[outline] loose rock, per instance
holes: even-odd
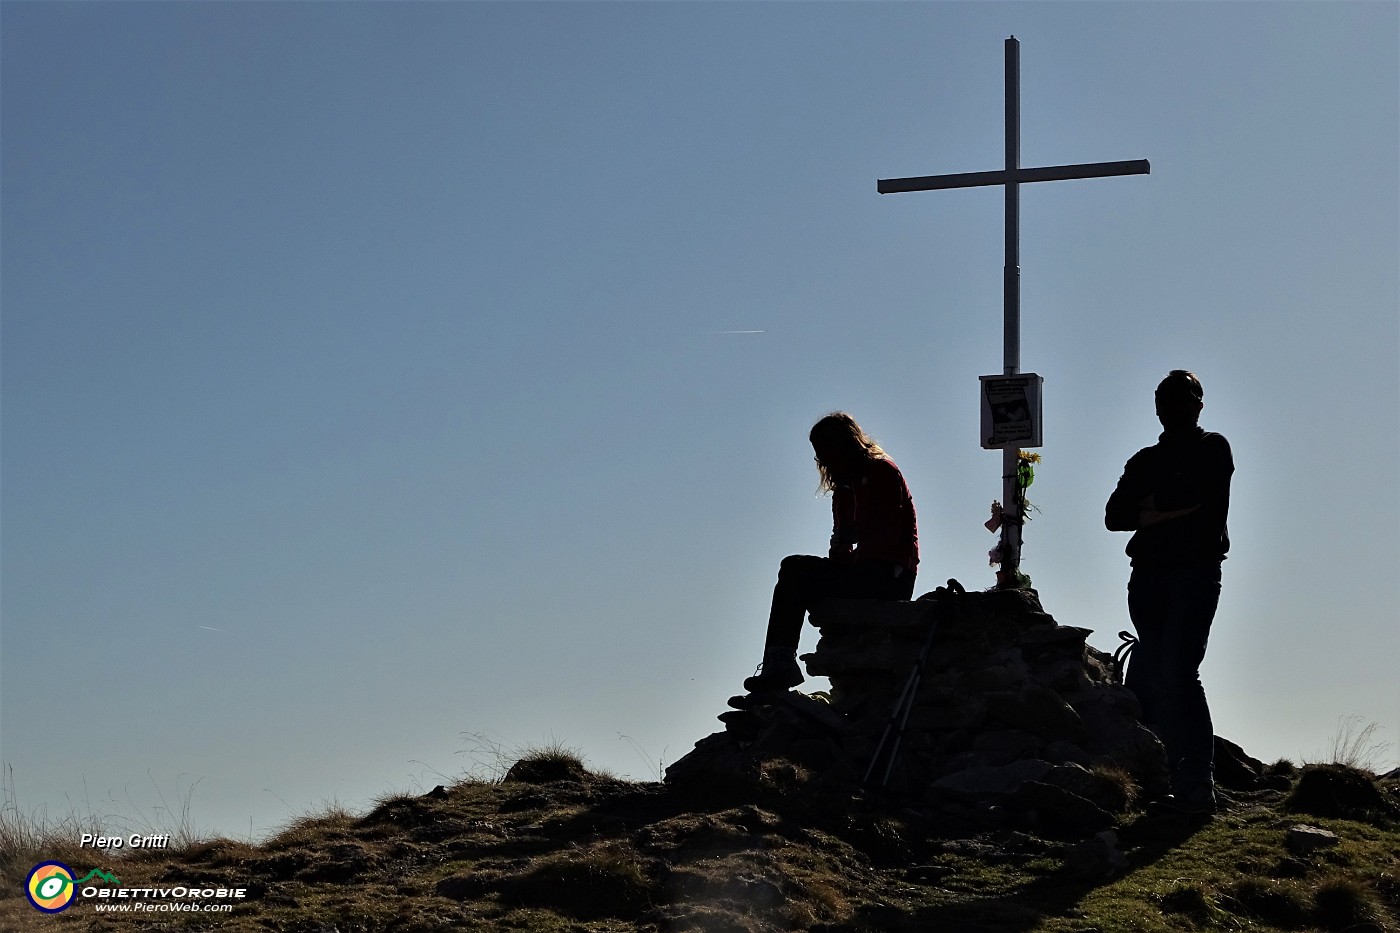
[[[1340,838],[1332,832],[1311,825],[1302,824],[1291,827],[1287,832],[1286,844],[1290,852],[1296,855],[1306,855],[1319,850],[1333,848],[1340,844]]]

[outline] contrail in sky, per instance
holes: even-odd
[[[712,334],[721,335],[750,335],[767,333],[767,330],[721,330],[709,332]]]
[[[207,626],[201,625],[200,624],[199,628],[210,631],[217,632],[223,632],[224,630]]]

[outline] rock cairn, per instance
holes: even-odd
[[[696,749],[666,770],[668,784],[708,782],[758,773],[767,763],[786,761],[826,788],[873,786],[949,824],[1033,829],[1078,834],[1109,828],[1138,794],[1155,795],[1166,789],[1166,758],[1158,739],[1141,724],[1137,699],[1115,680],[1114,658],[1086,644],[1090,629],[1059,625],[1044,611],[1033,589],[956,593],[941,589],[911,602],[828,600],[809,613],[821,636],[815,652],[802,656],[809,674],[829,677],[830,693],[787,692],[732,700],[740,708],[722,716],[727,728],[696,743]],[[902,733],[893,712],[926,643],[929,649]],[[896,735],[901,736],[893,767],[887,757]],[[884,737],[881,759],[867,777]]]

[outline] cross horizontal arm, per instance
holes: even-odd
[[[1129,160],[1124,161],[1028,168],[1020,168],[1010,173],[1005,170],[878,180],[877,185],[880,194],[1036,182],[1151,173],[1148,160]]]

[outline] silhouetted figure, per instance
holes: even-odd
[[[1133,563],[1128,588],[1129,612],[1138,636],[1125,681],[1141,702],[1144,719],[1164,743],[1172,772],[1171,793],[1162,804],[1185,813],[1213,812],[1213,723],[1199,674],[1220,592],[1222,563],[1229,548],[1227,522],[1230,482],[1234,467],[1229,443],[1222,435],[1203,431],[1197,424],[1203,405],[1203,388],[1194,373],[1175,369],[1156,387],[1156,413],[1164,429],[1157,443],[1132,456],[1106,505],[1105,524],[1110,531],[1135,531],[1125,550]]]
[[[800,685],[804,677],[795,655],[807,609],[824,597],[908,600],[912,595],[918,560],[916,519],[913,501],[900,470],[848,413],[836,412],[819,419],[809,434],[821,478],[820,489],[833,492],[833,532],[827,557],[792,555],[782,561],[773,595],[763,660],[758,673],[743,684],[752,694]]]

